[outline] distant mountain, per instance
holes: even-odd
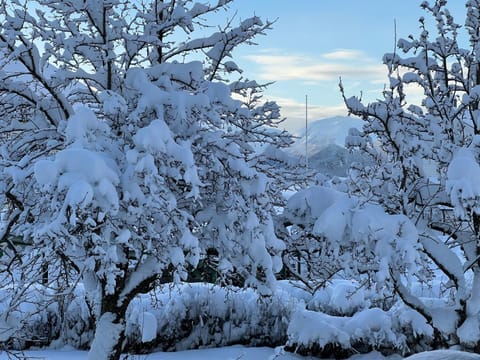
[[[321,149],[333,144],[344,147],[345,138],[347,135],[350,128],[362,129],[363,121],[356,117],[338,116],[329,118],[313,121],[308,124],[308,150],[309,154],[314,154],[321,150]],[[303,129],[297,134],[295,134],[298,138],[290,149],[290,152],[301,156],[305,156],[305,144],[306,140],[305,135],[305,129]]]
[[[314,121],[308,124],[308,146],[309,166],[328,176],[346,176],[351,163],[360,160],[360,155],[355,153],[351,153],[344,147],[345,139],[350,128],[362,129],[363,121],[355,117],[339,117],[341,116]],[[291,154],[300,157],[305,157],[305,145],[306,141],[305,134],[305,129],[295,136],[299,137],[288,150]]]

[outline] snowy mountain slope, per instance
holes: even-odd
[[[354,117],[340,117],[340,116],[315,121],[309,124],[308,129],[308,145],[309,167],[315,169],[324,174],[330,176],[346,176],[349,167],[351,163],[359,160],[359,155],[348,151],[344,146],[346,136],[350,128],[354,128],[361,129],[363,122],[361,119]],[[293,155],[300,157],[305,157],[306,145],[305,128],[298,134],[298,138],[294,144],[287,150]]]
[[[344,147],[336,144],[329,144],[322,148],[317,152],[310,155],[309,160],[309,167],[313,168],[326,175],[333,176],[346,176],[348,169],[352,163],[360,160],[360,155],[357,153],[353,153],[349,151]]]
[[[345,142],[345,138],[348,134],[348,130],[353,127],[359,129],[363,126],[363,121],[357,117],[338,116],[314,121],[308,124],[308,149],[309,155],[313,155],[328,146],[334,144],[343,147]],[[304,156],[305,154],[305,143],[306,145],[305,129],[302,129],[298,134],[294,134],[299,137],[289,150],[294,154]]]

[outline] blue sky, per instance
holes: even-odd
[[[287,119],[283,126],[293,132],[304,126],[305,94],[309,99],[309,116],[312,120],[337,115],[347,115],[338,88],[338,78],[342,77],[348,95],[359,95],[362,91],[364,99],[373,100],[379,97],[386,81],[386,70],[381,60],[384,53],[394,51],[394,22],[396,20],[397,38],[406,37],[410,34],[418,35],[418,18],[426,14],[420,7],[422,0],[273,0],[237,0],[232,7],[232,11],[238,10],[237,16],[242,19],[254,14],[264,19],[278,19],[273,28],[266,36],[257,39],[258,46],[241,48],[234,53],[235,60],[245,71],[246,76],[263,82],[276,81],[266,92],[265,97],[270,100],[276,100],[282,107],[282,113]],[[448,8],[460,24],[464,22],[464,0],[450,0]]]

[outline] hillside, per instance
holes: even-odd
[[[344,141],[349,129],[353,127],[361,129],[363,121],[356,117],[338,116],[336,117],[327,118],[309,122],[308,127],[308,147],[309,155],[313,155],[329,145],[335,144],[344,147]],[[305,156],[305,144],[306,140],[305,135],[305,129],[302,129],[299,133],[295,134],[298,138],[294,145],[289,150],[296,155]]]
[[[308,144],[309,166],[326,175],[333,176],[346,176],[349,167],[351,163],[359,159],[357,154],[349,152],[344,146],[344,141],[349,129],[353,127],[360,129],[363,121],[355,117],[346,117],[338,116],[314,121],[308,124]],[[288,152],[299,157],[305,157],[306,145],[305,129],[297,134],[298,138]]]

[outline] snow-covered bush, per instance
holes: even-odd
[[[167,351],[183,350],[201,347],[215,347],[233,344],[249,344],[255,346],[274,346],[283,345],[286,341],[287,328],[292,313],[302,301],[296,298],[284,290],[275,291],[273,295],[265,297],[253,290],[202,283],[182,283],[178,284],[166,284],[146,294],[137,295],[130,304],[126,312],[126,350],[143,353],[153,349],[161,349]],[[9,323],[2,323],[0,329],[2,347],[22,350],[32,346],[48,346],[61,347],[68,345],[82,349],[88,349],[94,338],[95,327],[84,286],[79,284],[71,295],[61,301],[66,305],[63,313],[59,312],[60,303],[51,302],[48,307],[41,305],[49,299],[40,287],[27,293],[30,298],[35,297],[35,301],[21,303],[8,319]],[[8,311],[9,299],[5,289],[0,305],[3,312]]]
[[[66,344],[70,345],[77,349],[89,349],[94,336],[95,328],[95,323],[94,314],[91,307],[88,302],[85,292],[85,288],[82,284],[78,284],[73,290],[72,294],[71,294],[64,299],[64,312],[57,315],[64,318],[62,322],[63,327],[56,338],[52,341],[51,345],[60,347]]]
[[[286,257],[286,262],[292,272],[313,292],[325,285],[333,277],[340,275],[348,279],[355,279],[358,287],[377,288],[377,292],[384,291],[392,270],[402,274],[412,274],[416,269],[419,259],[419,250],[421,246],[418,241],[418,234],[414,225],[406,216],[387,214],[380,206],[363,203],[360,198],[354,197],[330,188],[319,186],[314,186],[298,192],[290,197],[281,218],[288,231],[292,234]],[[302,268],[297,272],[292,264],[299,263]],[[379,296],[388,296],[388,293],[383,293]]]
[[[55,298],[53,293],[41,286],[37,285],[22,289],[24,297],[16,296],[17,292],[11,287],[0,289],[0,343],[2,348],[11,349],[23,349],[33,346],[45,346],[58,336],[61,330],[62,320],[59,309],[59,304]]]
[[[312,295],[312,299],[307,304],[307,309],[311,311],[323,312],[331,315],[346,316],[351,316],[357,312],[372,306],[372,300],[376,298],[374,291],[369,291],[354,279],[347,280],[345,279],[334,279],[329,280],[325,286],[320,288]]]
[[[233,344],[249,344],[255,346],[265,345],[276,346],[285,343],[287,326],[293,309],[298,301],[287,294],[276,293],[268,297],[261,297],[256,291],[231,287],[221,287],[209,284],[197,283],[190,283],[177,286],[164,286],[153,294],[140,296],[135,299],[127,312],[127,337],[133,349],[141,350],[150,347],[161,348],[168,351],[190,349],[202,347],[215,347]],[[149,328],[144,325],[150,315],[157,320]],[[148,341],[139,342],[149,330],[153,336],[147,337]]]
[[[342,299],[342,310],[337,309],[332,303],[335,299],[311,294],[301,288],[301,282],[282,281],[271,295],[266,297],[253,290],[200,283],[165,284],[146,294],[139,294],[131,302],[126,312],[126,339],[125,350],[137,353],[147,353],[152,350],[175,351],[203,347],[215,347],[236,344],[247,344],[255,346],[282,346],[305,353],[338,355],[355,351],[367,351],[372,348],[388,352],[408,352],[425,349],[432,340],[433,330],[418,313],[399,302],[386,311],[376,307],[368,307],[369,295],[363,292],[365,298],[361,311],[359,304],[352,303],[349,308],[347,299]],[[84,286],[79,284],[70,295],[46,307],[41,304],[50,299],[40,287],[30,290],[28,294],[36,297],[37,301],[22,305],[23,312],[16,311],[9,324],[2,324],[2,347],[25,349],[30,346],[73,347],[88,349],[94,338],[95,324],[88,304]],[[344,293],[347,286],[346,281],[334,281],[328,290],[337,295]],[[1,304],[2,309],[9,305],[7,296]],[[63,314],[59,309],[62,305],[66,306]],[[16,333],[13,339],[7,331]],[[23,341],[28,336],[31,342]]]
[[[403,353],[425,350],[431,346],[433,339],[433,328],[427,324],[424,318],[416,312],[404,306],[394,306],[387,311],[375,307],[357,311],[353,316],[334,316],[322,312],[299,309],[293,315],[288,327],[288,346],[300,352],[326,356],[337,356],[341,354],[352,354],[359,351],[366,352],[376,349],[388,353],[396,352]]]
[[[281,218],[287,232],[292,234],[292,243],[287,243],[286,259],[290,265],[290,271],[299,281],[299,286],[312,294],[311,298],[294,311],[288,327],[288,346],[305,353],[321,354],[327,356],[343,356],[350,353],[355,349],[409,352],[418,345],[418,351],[427,348],[434,340],[434,327],[420,314],[406,306],[400,306],[395,295],[396,287],[406,279],[410,279],[421,270],[421,246],[417,229],[409,218],[400,214],[389,214],[379,205],[366,203],[362,198],[347,194],[325,186],[314,186],[298,192],[290,197]],[[324,274],[325,269],[334,269],[330,273]]]

